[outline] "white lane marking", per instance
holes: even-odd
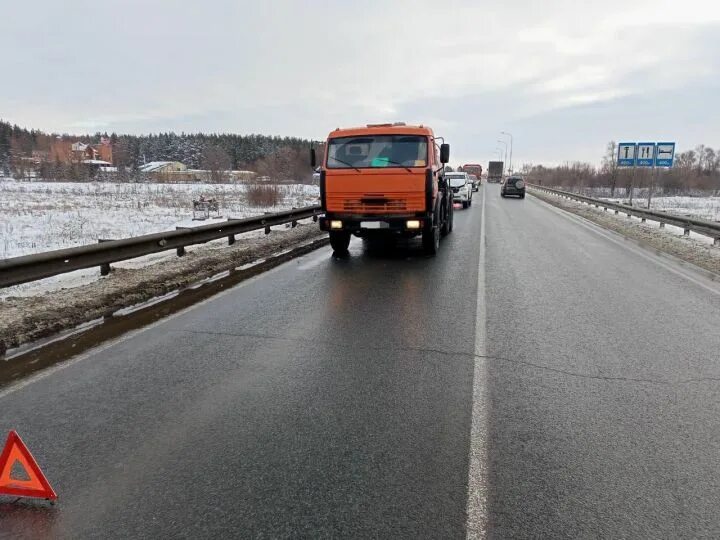
[[[673,255],[662,252],[651,247],[640,246],[635,239],[627,237],[615,231],[607,229],[592,221],[546,202],[536,197],[530,197],[534,202],[540,206],[550,210],[560,216],[579,225],[596,234],[659,266],[680,277],[695,284],[716,295],[720,295],[720,285],[702,274],[709,271],[703,269],[695,270],[691,263],[686,263]]]
[[[157,321],[122,335],[116,338],[92,348],[81,354],[48,368],[42,370],[30,376],[8,386],[0,391],[0,400],[15,392],[76,364],[90,357],[98,354],[114,346],[166,323],[192,310],[219,299],[283,269],[289,266],[292,260],[283,263],[266,271],[242,281],[228,289],[217,293],[209,297]],[[299,256],[296,260],[300,260],[306,257],[314,255],[314,253]]]
[[[488,423],[487,407],[486,324],[485,284],[486,194],[484,187],[481,210],[481,227],[479,245],[479,258],[476,313],[475,355],[473,381],[473,394],[469,466],[467,512],[467,538],[475,539],[486,538],[488,534],[488,482],[487,427]]]

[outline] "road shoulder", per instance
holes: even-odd
[[[188,251],[184,257],[165,260],[152,265],[137,268],[117,267],[108,276],[83,285],[32,296],[8,296],[0,301],[0,358],[10,350],[60,333],[97,319],[111,316],[115,312],[154,300],[195,285],[214,276],[258,262],[277,253],[317,240],[323,235],[315,224],[299,224],[296,228],[274,231],[268,236],[240,238],[234,246],[221,245],[216,242]]]
[[[680,237],[647,224],[630,219],[623,215],[619,215],[575,201],[565,199],[533,190],[528,190],[530,194],[538,200],[582,218],[631,240],[637,245],[655,252],[667,255],[674,259],[695,267],[706,277],[715,280],[720,280],[720,249],[685,237]]]

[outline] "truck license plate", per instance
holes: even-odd
[[[360,224],[361,228],[374,229],[389,228],[389,224],[387,222],[379,221],[362,221]]]

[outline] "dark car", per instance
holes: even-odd
[[[504,181],[501,186],[501,197],[513,196],[517,196],[520,198],[525,198],[525,183],[522,177],[516,176],[508,176]]]

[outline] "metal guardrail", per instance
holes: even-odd
[[[639,217],[644,222],[648,220],[659,222],[662,229],[667,224],[683,228],[686,237],[692,231],[713,238],[715,246],[720,246],[720,224],[710,221],[649,210],[589,197],[565,191],[532,184],[526,184],[530,188],[592,205],[598,208],[613,209],[616,214],[623,213],[629,216]]]
[[[291,223],[295,226],[298,220],[310,218],[317,220],[317,216],[322,214],[321,207],[317,205],[249,218],[233,219],[223,222],[150,234],[141,236],[114,240],[100,240],[98,244],[56,250],[0,260],[0,288],[29,282],[81,269],[99,266],[103,276],[110,272],[110,263],[126,260],[164,251],[176,249],[178,257],[184,255],[186,246],[204,243],[227,236],[229,245],[235,244],[235,235],[255,230],[265,229],[266,234],[270,232],[270,226]]]

